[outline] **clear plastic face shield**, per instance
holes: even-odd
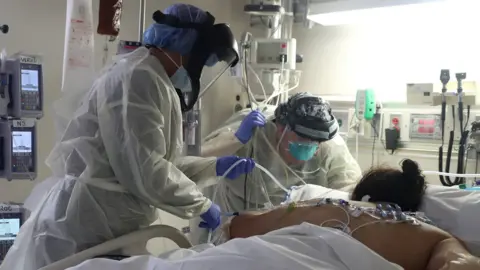
[[[164,24],[175,28],[192,29],[196,30],[198,35],[189,56],[188,62],[185,66],[185,77],[186,82],[181,83],[183,89],[176,89],[180,99],[182,110],[184,112],[191,110],[194,106],[200,96],[200,92],[205,93],[218,78],[229,68],[236,65],[239,59],[238,51],[238,47],[233,35],[228,25],[224,24],[214,24],[215,18],[207,12],[207,19],[202,23],[191,23],[181,22],[177,17],[164,14],[160,11],[156,11],[153,15],[154,21],[159,24]]]
[[[210,55],[203,69],[200,79],[200,88],[199,99],[211,88],[213,84],[219,80],[221,76],[233,66],[237,65],[238,59],[237,48],[237,43],[234,41],[234,45],[230,52],[223,54],[222,58],[223,59],[219,60],[217,55],[215,54]]]
[[[190,80],[191,88],[191,92],[188,96],[188,104],[181,110],[186,111],[191,110],[196,101],[204,95],[209,88],[230,68],[238,63],[239,59],[238,50],[238,46],[228,25],[224,24],[217,24],[205,29],[201,32],[193,49],[188,63],[186,67]]]

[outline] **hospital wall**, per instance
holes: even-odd
[[[406,83],[437,83],[436,91],[440,92],[439,78],[441,69],[450,69],[452,77],[451,81],[455,81],[454,72],[467,72],[467,80],[477,81],[477,104],[479,104],[480,60],[480,36],[476,12],[480,9],[479,3],[470,0],[477,8],[453,9],[446,14],[426,14],[420,18],[403,18],[382,23],[335,26],[325,26],[316,25],[311,29],[307,29],[302,26],[294,26],[293,36],[297,39],[298,52],[304,56],[304,62],[296,67],[303,72],[297,91],[307,91],[326,97],[330,100],[354,100],[357,89],[372,88],[381,102],[387,103],[391,102],[398,103],[406,102]],[[360,146],[358,159],[362,170],[367,170],[373,165],[397,165],[403,159],[408,157],[420,162],[422,169],[438,171],[438,144],[433,147],[425,147],[421,145],[413,145],[412,148],[421,148],[420,151],[399,151],[392,156],[378,143],[373,154],[376,161],[372,162],[372,142],[370,138]],[[351,152],[355,153],[355,140],[351,137],[348,144]],[[431,183],[440,184],[437,176],[430,176],[426,179]],[[456,160],[452,160],[451,171],[456,171]],[[476,165],[469,163],[470,172]],[[449,88],[449,91],[456,91],[456,88]],[[338,107],[333,106],[334,113]],[[439,114],[441,107],[437,107]],[[422,109],[415,109],[419,113]]]
[[[440,69],[450,69],[452,76],[451,81],[455,80],[453,74],[457,72],[467,72],[467,80],[480,80],[480,36],[477,15],[480,4],[470,1],[478,9],[456,7],[447,14],[426,14],[422,17],[402,18],[386,22],[360,24],[340,26],[323,26],[317,25],[312,29],[296,26],[292,34],[297,39],[298,53],[304,54],[304,62],[297,67],[303,72],[298,91],[308,91],[323,95],[346,96],[354,96],[357,89],[372,87],[382,102],[397,101],[406,101],[406,83],[439,83]]]

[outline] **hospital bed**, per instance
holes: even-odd
[[[122,254],[135,255],[148,255],[149,253],[146,249],[146,245],[149,240],[155,238],[166,238],[171,240],[181,248],[187,249],[192,247],[192,245],[186,236],[179,230],[173,227],[165,225],[155,225],[117,238],[98,245],[61,260],[40,269],[43,270],[63,270],[77,265],[87,260],[120,251]]]
[[[456,188],[451,188],[430,185],[427,189],[423,200],[422,211],[441,228],[453,234],[463,241],[467,245],[474,255],[480,256],[480,237],[477,232],[478,230],[478,211],[480,211],[480,192],[475,192],[467,191]],[[144,255],[148,254],[145,247],[148,240],[159,237],[164,237],[169,239],[176,243],[181,249],[187,249],[193,247],[188,239],[178,230],[172,227],[164,225],[156,225],[118,238],[79,253],[41,269],[44,270],[63,270],[69,267],[75,266],[87,260],[108,254],[113,254],[114,251],[123,250],[128,247],[137,247],[137,251],[143,249],[144,253],[132,252],[123,252],[123,254],[133,255]],[[325,197],[339,198],[348,200],[349,194],[344,192],[313,185],[306,185],[296,189],[292,189],[292,193],[288,195],[288,200],[297,201]]]

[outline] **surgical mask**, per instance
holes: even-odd
[[[177,70],[170,78],[171,81],[174,87],[181,90],[184,93],[189,92],[193,91],[192,90],[190,79],[187,70],[182,66],[180,66]]]
[[[181,62],[179,66],[168,54],[164,52],[164,53],[172,62],[177,68],[176,72],[170,77],[170,79],[173,85],[176,89],[180,89],[183,93],[190,92],[192,91],[192,89],[190,80],[188,72],[184,67],[183,64],[183,58],[181,55]]]
[[[317,151],[319,146],[318,143],[306,142],[289,142],[289,145],[288,150],[292,156],[296,159],[300,161],[307,161],[313,158],[313,157]],[[278,151],[280,144],[281,140],[282,141],[287,130],[291,130],[287,127],[283,132],[277,144],[277,151]]]
[[[316,143],[310,143],[294,142],[290,142],[289,145],[289,151],[292,156],[296,159],[302,161],[307,161],[313,158],[318,149],[318,144]]]

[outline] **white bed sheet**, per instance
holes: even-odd
[[[273,270],[314,270],[369,270],[373,269],[392,270],[401,270],[402,268],[387,261],[351,237],[337,230],[325,228],[305,223],[300,225],[286,228],[261,236],[233,240],[216,247],[202,246],[201,250],[205,248],[207,249],[199,253],[193,250],[180,250],[169,254],[166,259],[156,258],[152,256],[139,256],[121,261],[115,261],[104,259],[95,259],[87,261],[75,267],[68,269],[75,270],[97,269],[108,270],[152,270],[156,269],[167,270],[193,270],[200,269],[221,270],[225,269],[234,270],[252,269]]]

